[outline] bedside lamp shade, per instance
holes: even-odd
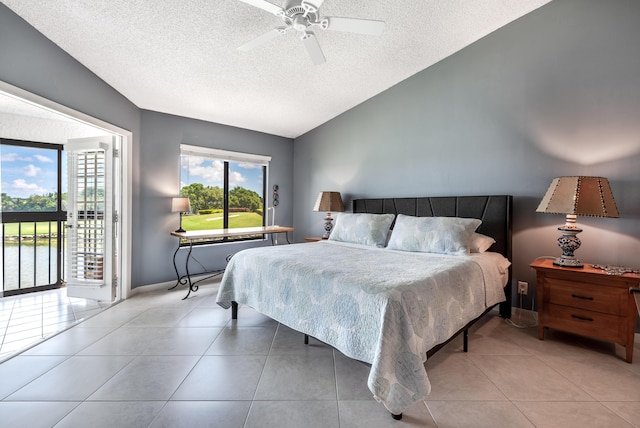
[[[316,201],[313,211],[322,211],[327,212],[327,216],[324,218],[325,222],[323,239],[327,239],[329,236],[333,227],[332,222],[331,212],[344,212],[344,206],[339,192],[320,192]]]
[[[581,243],[576,235],[583,230],[576,225],[576,215],[598,217],[609,217],[618,218],[619,214],[608,180],[603,177],[573,176],[555,177],[538,207],[536,212],[566,215],[566,222],[564,226],[558,228],[563,234],[558,240],[558,244],[563,250],[563,255],[555,260],[554,264],[573,267],[582,267],[583,265],[572,253],[580,247]]]
[[[180,212],[180,227],[174,232],[186,232],[182,227],[182,217],[183,213],[190,211],[190,202],[189,198],[185,197],[173,197],[172,200],[172,212]]]
[[[608,180],[602,177],[592,177],[572,176],[570,177],[559,177],[554,179],[537,209],[537,212],[588,216],[620,218]]]

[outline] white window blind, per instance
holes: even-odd
[[[180,154],[183,156],[191,156],[211,158],[224,161],[241,162],[247,162],[267,166],[271,160],[271,156],[244,153],[212,148],[182,144],[180,146]]]

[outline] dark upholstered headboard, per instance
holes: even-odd
[[[354,199],[353,204],[353,213],[396,214],[402,214],[421,217],[453,217],[476,218],[483,221],[477,232],[493,237],[496,241],[489,250],[500,253],[512,261],[512,196],[506,195],[493,195],[491,196],[459,196],[437,197],[395,198],[367,199]],[[508,305],[501,305],[500,313],[503,317],[510,318],[511,304],[511,273],[505,291]]]

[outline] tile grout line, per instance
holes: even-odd
[[[0,355],[1,355],[4,344],[5,337],[7,333],[10,321],[13,313],[13,309],[15,305],[15,300],[12,300],[12,303],[10,313],[5,325],[3,329],[3,332],[2,337],[0,341]]]

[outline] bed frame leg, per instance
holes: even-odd
[[[463,350],[464,352],[468,352],[468,329],[465,329],[463,332]]]
[[[309,335],[305,334],[304,337],[304,341],[305,345],[308,345],[309,343]]]
[[[391,413],[392,418],[395,420],[401,420],[403,415],[402,413],[398,414]]]
[[[234,301],[231,302],[232,315],[232,319],[237,320],[238,314],[238,303]]]

